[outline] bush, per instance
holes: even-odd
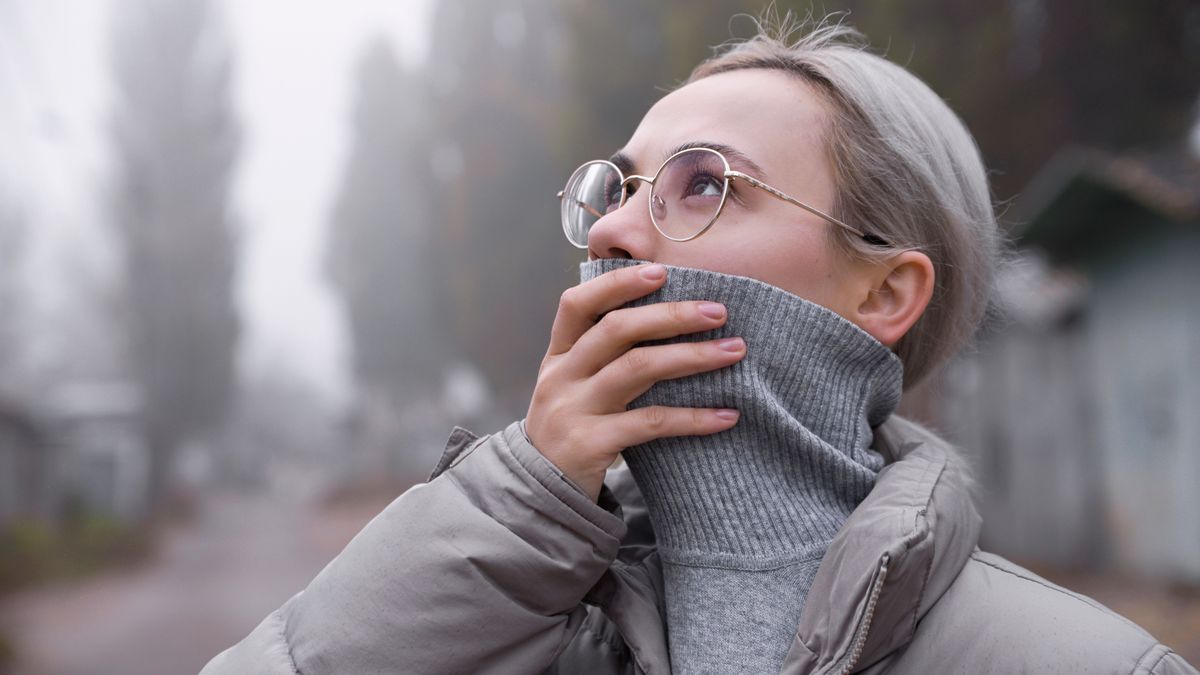
[[[151,550],[151,537],[148,528],[128,525],[107,517],[80,514],[59,526],[32,520],[17,521],[0,530],[0,595],[25,586],[53,580],[77,578],[111,567],[128,564],[144,559]]]

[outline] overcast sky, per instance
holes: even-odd
[[[339,400],[347,393],[346,344],[338,311],[321,275],[320,251],[326,234],[327,219],[347,148],[354,67],[365,42],[381,33],[392,40],[400,57],[411,63],[421,61],[427,48],[430,2],[426,0],[225,0],[221,2],[235,55],[235,104],[245,136],[236,184],[236,210],[244,227],[238,301],[245,323],[241,363],[252,370],[279,367],[316,384]],[[69,275],[104,262],[80,252],[103,250],[102,197],[108,174],[109,140],[106,123],[110,92],[107,44],[111,10],[121,0],[0,0],[0,149],[0,190],[16,194],[35,238],[28,273],[40,313],[50,316],[68,306]]]

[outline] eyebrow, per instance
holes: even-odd
[[[669,157],[681,151],[697,148],[706,148],[715,150],[725,156],[729,162],[732,169],[741,170],[764,182],[769,180],[764,170],[744,153],[730,145],[716,142],[700,141],[692,141],[680,145],[667,151],[658,162],[658,167]],[[633,172],[634,167],[633,162],[629,155],[622,151],[618,151],[608,160],[618,167],[623,174],[627,175]]]

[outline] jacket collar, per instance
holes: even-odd
[[[875,430],[876,449],[889,460],[870,494],[851,515],[830,546],[820,566],[802,614],[795,641],[782,669],[784,673],[832,672],[847,673],[863,669],[910,642],[920,620],[950,586],[976,546],[982,521],[971,495],[973,484],[964,461],[954,448],[925,428],[895,415]]]
[[[944,440],[917,424],[894,415],[875,429],[875,447],[888,461],[866,499],[859,504],[832,541],[810,589],[793,644],[780,673],[787,675],[803,673],[849,673],[864,669],[910,642],[918,623],[952,583],[977,545],[981,520],[971,495],[973,484],[964,461]],[[648,631],[643,620],[638,631],[624,625],[630,605],[652,601],[661,608],[661,597],[629,597],[640,593],[608,593],[601,605],[615,621],[647,672],[667,672],[663,631]],[[656,574],[662,574],[647,536],[649,524],[628,471],[614,471],[614,491],[629,513],[639,515],[630,526],[630,535],[637,537],[637,550]],[[661,581],[649,585],[661,596]]]

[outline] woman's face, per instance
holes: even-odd
[[[726,152],[731,168],[748,174],[817,209],[830,214],[836,191],[822,138],[830,110],[817,93],[797,77],[778,71],[751,69],[723,73],[700,79],[665,96],[650,109],[621,153],[632,166],[621,166],[625,174],[651,175],[675,147],[687,143],[720,144],[734,149],[758,166],[749,165]],[[627,257],[757,278],[851,318],[861,298],[861,284],[854,283],[865,272],[865,263],[848,258],[831,245],[829,228],[838,226],[737,179],[730,182],[730,194],[716,223],[702,235],[688,242],[674,242],[656,232],[647,207],[648,184],[631,182],[636,189],[623,206],[598,220],[589,232],[589,259]]]

